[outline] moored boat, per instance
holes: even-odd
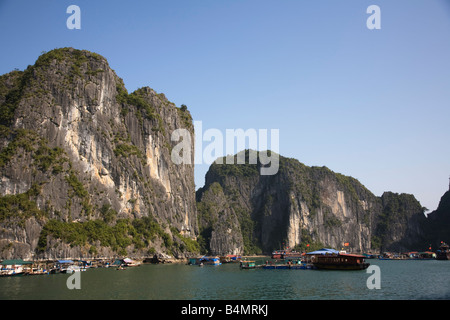
[[[255,261],[250,261],[244,260],[246,261],[241,261],[240,264],[240,268],[243,269],[252,269],[256,268],[256,266]]]
[[[272,252],[271,257],[273,259],[293,259],[302,258],[302,257],[304,254],[305,253],[289,250],[276,250]]]
[[[231,259],[230,260],[230,262],[237,262],[241,261],[242,257],[239,255],[227,255],[227,258]]]
[[[200,266],[207,265],[220,265],[223,263],[219,260],[221,259],[217,256],[203,256],[199,258],[190,258],[188,264],[191,265],[202,265]]]
[[[220,258],[217,256],[202,256],[204,257],[200,258],[200,263],[203,263],[205,265],[221,265]]]
[[[312,257],[311,261],[314,266],[319,269],[336,270],[363,270],[369,267],[369,263],[365,262],[365,257],[361,255],[351,254],[345,254],[340,253],[336,254],[331,254],[317,255]]]
[[[283,256],[284,259],[301,259],[305,254],[301,252],[293,251],[287,251]]]
[[[220,256],[220,261],[222,264],[227,263],[239,262],[242,259],[241,256],[232,254],[231,254],[224,256]]]
[[[276,250],[272,252],[271,258],[274,259],[282,259],[285,253],[285,251],[283,250]]]
[[[25,274],[24,267],[24,265],[30,265],[33,263],[32,262],[20,260],[21,259],[17,259],[15,260],[5,260],[0,263],[1,266],[0,271],[0,276],[20,276]]]
[[[74,264],[74,261],[70,260],[57,260],[54,273],[69,273],[73,272],[71,268]]]
[[[0,276],[19,276],[24,274],[23,268],[22,266],[12,265],[6,265],[6,266],[1,268],[0,271]]]
[[[431,260],[436,259],[436,255],[434,252],[426,251],[424,252],[418,252],[410,256],[411,259],[422,260]]]
[[[71,265],[66,268],[65,273],[71,274],[70,273],[78,272],[82,271],[82,267],[81,269],[80,266],[75,265]]]
[[[441,242],[441,246],[439,248],[436,252],[436,259],[439,260],[450,260],[450,255],[449,244],[448,246],[445,242]]]
[[[270,264],[262,266],[263,269],[289,269],[289,265],[285,264]]]
[[[133,267],[140,266],[141,263],[138,261],[133,260],[129,258],[126,258],[122,260],[122,264],[126,267]]]

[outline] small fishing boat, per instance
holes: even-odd
[[[243,269],[252,269],[256,268],[256,266],[255,261],[241,261],[240,264],[240,268]]]

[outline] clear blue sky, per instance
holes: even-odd
[[[38,1],[0,0],[0,75],[17,68],[23,70],[44,51],[66,46],[93,51],[105,56],[130,92],[142,86],[149,86],[165,95],[178,106],[186,103],[195,120],[202,121],[203,129],[280,129],[280,155],[295,158],[309,166],[326,166],[336,172],[355,177],[379,197],[385,191],[412,193],[427,208],[434,210],[444,192],[448,189],[450,166],[450,2],[446,0],[278,0],[202,0],[92,1],[70,0]],[[381,8],[381,30],[370,30],[366,27],[367,7],[374,4]],[[66,8],[73,3],[81,8],[81,30],[68,30]],[[196,186],[202,186],[208,165],[198,165],[196,171]]]

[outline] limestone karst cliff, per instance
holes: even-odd
[[[441,198],[437,209],[428,214],[427,219],[425,226],[427,241],[433,250],[438,249],[442,242],[449,244],[450,242],[450,189],[443,194]]]
[[[319,246],[324,245],[339,249],[343,248],[355,252],[390,250],[403,251],[420,244],[423,236],[422,224],[425,219],[420,203],[411,195],[386,192],[380,197],[375,196],[358,181],[351,177],[336,173],[325,167],[309,167],[296,160],[280,156],[279,172],[274,175],[259,175],[260,164],[213,164],[207,173],[205,187],[197,191],[200,233],[211,253],[217,253],[227,248],[229,253],[269,253],[273,250],[287,247],[305,250],[307,244]],[[239,221],[239,226],[232,222]]]
[[[198,230],[195,203],[194,168],[190,164],[176,165],[171,160],[171,151],[176,142],[171,140],[171,132],[178,128],[185,128],[193,135],[192,117],[187,109],[177,107],[164,96],[145,86],[129,94],[122,81],[111,68],[106,59],[96,53],[70,48],[54,49],[40,56],[34,64],[23,71],[13,71],[0,77],[0,258],[48,258],[127,255],[146,256],[161,252],[181,256],[188,252]]]

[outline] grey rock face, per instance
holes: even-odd
[[[417,244],[423,236],[422,224],[426,220],[419,202],[411,195],[386,193],[381,197],[376,197],[354,178],[335,173],[325,167],[308,167],[293,159],[280,157],[280,168],[277,174],[272,176],[264,176],[259,174],[260,165],[213,164],[207,174],[205,187],[198,191],[197,197],[200,202],[199,209],[199,217],[213,216],[218,211],[212,204],[219,203],[222,214],[218,220],[210,219],[207,224],[210,230],[210,251],[227,246],[228,252],[253,253],[269,253],[273,250],[284,247],[305,249],[307,244],[321,245],[356,252],[362,252],[386,250],[406,250]],[[228,219],[238,220],[243,238],[242,242],[228,238],[220,221]],[[223,239],[224,243],[218,243],[217,239]]]
[[[0,193],[3,197],[4,207],[16,212],[12,216],[5,211],[0,217],[0,257],[43,258],[87,256],[90,247],[92,256],[115,255],[120,247],[122,254],[146,255],[155,251],[181,255],[185,253],[180,246],[169,246],[180,241],[182,237],[195,238],[198,231],[196,214],[193,164],[173,164],[170,151],[177,142],[171,141],[171,133],[176,129],[185,127],[193,137],[193,127],[190,112],[179,108],[147,86],[128,94],[121,80],[109,66],[106,59],[95,53],[67,48],[53,50],[39,57],[35,64],[23,72],[15,71],[0,78],[1,132],[1,168]],[[112,229],[118,221],[125,222],[129,229],[124,237],[133,242],[132,220],[151,218],[158,230],[154,235],[142,238],[143,244],[117,245],[115,251],[109,246],[94,241],[87,230],[88,239],[75,244],[66,242],[60,230],[45,228],[49,221],[57,220],[69,225],[82,224],[88,221],[104,220],[104,212],[112,212],[112,217],[106,226]],[[33,211],[12,203],[19,197],[33,207]],[[163,237],[171,239],[164,245]],[[36,192],[25,194],[34,187]]]

